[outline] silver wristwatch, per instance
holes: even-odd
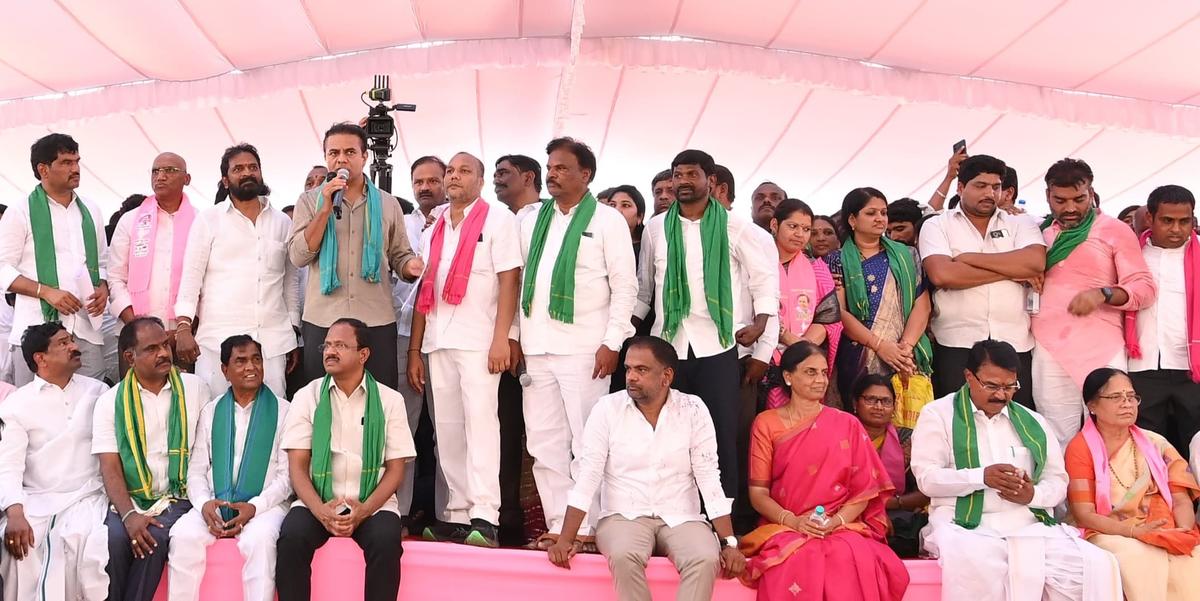
[[[721,540],[722,547],[727,547],[737,549],[739,544],[736,536],[728,536]]]

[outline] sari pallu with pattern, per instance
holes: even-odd
[[[759,601],[788,600],[838,600],[901,601],[910,579],[902,562],[884,542],[889,526],[885,510],[885,497],[893,488],[880,459],[858,420],[850,414],[826,407],[812,421],[785,429],[775,410],[764,413],[755,421],[751,454],[750,485],[770,488],[771,498],[799,516],[822,504],[831,517],[845,505],[866,501],[868,505],[859,517],[822,539],[815,539],[792,529],[763,519],[759,527],[742,539],[740,548],[749,558],[741,579],[746,585],[757,589]]]

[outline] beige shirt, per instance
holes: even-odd
[[[348,398],[337,386],[330,384],[330,398],[332,413],[331,438],[331,469],[333,476],[333,498],[359,498],[362,469],[362,442],[366,403],[366,387],[365,378]],[[313,420],[324,378],[318,378],[297,392],[292,401],[285,424],[280,446],[284,450],[312,450]],[[408,425],[404,400],[399,392],[380,384],[378,387],[385,420],[384,461],[396,459],[411,459],[417,455]],[[380,509],[399,514],[396,498],[393,493]],[[302,502],[298,500],[292,506],[302,506]]]
[[[316,202],[319,189],[313,189],[302,194],[295,204],[294,220],[289,247],[289,259],[298,268],[312,266],[304,293],[303,321],[326,328],[339,318],[350,317],[360,319],[372,328],[396,322],[392,293],[392,283],[388,269],[399,274],[406,263],[415,256],[408,239],[403,213],[396,197],[381,191],[383,237],[380,282],[368,283],[360,277],[366,207],[366,195],[356,203],[343,203],[343,215],[340,220],[331,214],[338,243],[337,273],[341,286],[328,295],[322,294],[318,252],[309,250],[304,231],[317,212]]]

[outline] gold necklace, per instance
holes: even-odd
[[[1136,483],[1140,478],[1140,470],[1137,461],[1137,451],[1136,444],[1131,444],[1130,446],[1134,464],[1134,478],[1133,482]],[[1131,490],[1130,486],[1125,484],[1118,474],[1114,470],[1110,461],[1109,463],[1109,470],[1111,474],[1117,481],[1120,486],[1126,490]]]

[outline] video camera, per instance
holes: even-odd
[[[377,180],[376,185],[387,192],[391,192],[391,165],[386,162],[395,146],[393,142],[396,132],[395,120],[389,113],[395,111],[416,112],[416,104],[386,104],[391,101],[390,78],[386,75],[375,75],[373,87],[362,94],[363,103],[369,107],[365,128],[368,138],[368,147],[375,157],[371,167],[372,178]],[[368,99],[377,103],[369,104]]]

